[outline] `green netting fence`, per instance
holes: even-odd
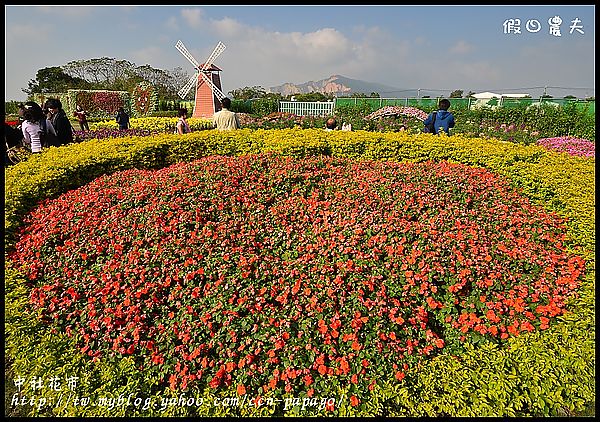
[[[451,98],[452,109],[456,110],[461,109],[470,109],[478,106],[485,105],[503,107],[520,107],[535,104],[548,103],[552,103],[563,106],[570,103],[575,103],[578,108],[582,110],[586,110],[591,115],[595,115],[595,101],[587,100],[583,100],[544,98],[537,99],[531,98],[495,98],[487,100],[480,100],[473,98]],[[354,105],[361,105],[368,104],[372,111],[379,109],[385,106],[408,106],[428,110],[435,108],[440,100],[437,98],[335,98],[335,107]]]

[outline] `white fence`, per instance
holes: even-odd
[[[279,101],[279,111],[290,113],[301,116],[328,116],[333,114],[335,102],[331,101],[327,102],[310,102],[288,101]]]

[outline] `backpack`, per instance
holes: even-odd
[[[426,133],[431,133],[435,134],[435,124],[437,113],[437,111],[433,111],[435,112],[432,112],[432,119],[430,123],[424,127],[423,132]]]
[[[41,122],[40,140],[42,147],[47,148],[53,146],[57,147],[60,146],[60,142],[57,136],[52,133],[48,131],[45,117]]]

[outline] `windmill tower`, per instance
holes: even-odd
[[[194,107],[192,117],[197,118],[211,118],[215,112],[221,109],[220,100],[226,97],[221,90],[221,82],[219,72],[222,70],[213,64],[216,58],[223,52],[226,47],[220,40],[204,64],[199,64],[186,48],[180,39],[175,46],[182,54],[195,68],[196,72],[177,94],[183,99],[194,85],[196,89]]]

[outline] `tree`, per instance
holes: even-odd
[[[450,93],[449,98],[462,98],[463,92],[463,90],[455,90]]]
[[[181,67],[177,67],[170,71],[165,71],[168,76],[164,83],[163,89],[165,90],[164,98],[172,100],[180,100],[180,97],[178,96],[178,92],[190,78],[192,76],[186,71],[184,71]]]
[[[267,93],[262,97],[265,99],[280,101],[284,100],[284,98],[282,94],[280,93]]]
[[[354,92],[349,95],[349,98],[367,98],[367,95],[365,93],[361,92]]]
[[[118,60],[114,58],[103,57],[84,60],[72,61],[61,67],[65,73],[75,78],[79,78],[88,82],[88,89],[98,89],[130,91],[139,83],[145,81],[154,86],[160,98],[168,100],[179,100],[177,92],[191,77],[180,68],[175,68],[172,72],[154,68],[149,65],[137,66],[133,63],[126,60]],[[194,95],[193,89],[190,95]],[[79,88],[72,86],[68,88]]]
[[[471,91],[469,91],[465,96],[465,98],[474,98],[475,92]]]
[[[237,100],[247,100],[257,98],[262,98],[267,94],[264,88],[260,86],[254,86],[250,87],[239,88],[228,92],[231,97]]]
[[[33,79],[28,82],[28,88],[21,90],[29,95],[36,93],[51,93],[64,92],[68,89],[88,89],[89,85],[85,80],[80,78],[71,76],[67,74],[59,67],[47,67],[37,71],[36,75],[36,79]]]
[[[297,101],[305,102],[324,101],[328,101],[332,98],[333,94],[329,94],[329,96],[320,92],[314,92],[302,94],[296,94],[295,97]]]

